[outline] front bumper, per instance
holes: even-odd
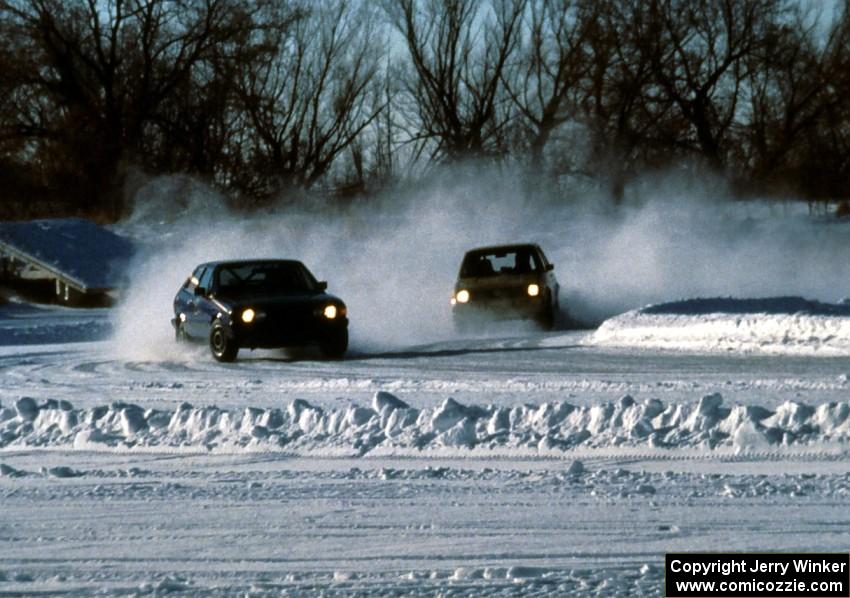
[[[238,346],[245,348],[276,348],[305,345],[322,342],[344,333],[348,326],[348,320],[345,316],[331,320],[323,320],[316,318],[310,318],[300,322],[289,322],[281,323],[258,321],[247,324],[240,322],[231,324],[231,331]]]
[[[543,297],[504,298],[472,301],[462,304],[458,303],[452,306],[453,316],[456,321],[465,320],[518,320],[537,319],[544,316],[547,312],[548,307]]]

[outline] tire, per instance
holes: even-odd
[[[538,317],[538,325],[545,331],[552,331],[554,328],[557,310],[556,306],[552,304],[551,297],[547,292],[545,306],[542,312]]]
[[[475,329],[468,315],[453,314],[453,329],[456,334],[462,336],[467,336],[473,333]]]
[[[319,347],[320,351],[325,358],[332,359],[339,359],[344,355],[348,347],[348,329],[343,329],[330,335],[319,343]]]
[[[175,342],[178,344],[184,344],[189,340],[184,328],[182,324],[178,323],[175,328]]]
[[[239,348],[234,339],[228,333],[225,327],[219,324],[216,324],[211,328],[209,341],[211,353],[216,360],[220,362],[233,362],[238,354]]]

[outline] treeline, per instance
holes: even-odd
[[[128,184],[141,176],[179,172],[200,176],[229,194],[237,205],[249,206],[318,189],[345,197],[415,180],[439,166],[474,161],[526,174],[530,187],[558,193],[580,178],[597,183],[617,201],[627,183],[642,172],[684,164],[710,169],[731,178],[741,192],[794,193],[810,198],[847,196],[850,188],[850,0],[838,4],[775,0],[388,0],[381,3],[290,0],[17,0],[0,2],[0,210],[6,218],[27,210],[93,214],[114,218],[125,210]]]

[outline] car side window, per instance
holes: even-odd
[[[208,268],[200,275],[198,286],[208,292],[211,290],[212,286],[213,272],[214,268]]]
[[[542,272],[545,268],[545,260],[542,255],[537,252],[532,252],[531,256],[533,264],[533,272]]]

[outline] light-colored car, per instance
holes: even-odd
[[[559,309],[558,297],[559,284],[554,274],[554,265],[549,262],[540,247],[535,244],[517,244],[476,248],[465,254],[450,302],[456,327],[462,331],[474,329],[492,320],[521,319],[535,320],[544,329],[552,329]]]

